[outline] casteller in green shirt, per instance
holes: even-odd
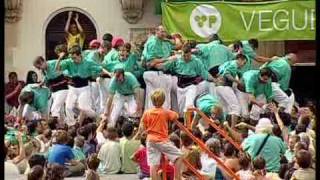
[[[114,70],[115,65],[118,63],[118,59],[117,61],[119,54],[119,50],[118,52],[115,48],[111,48],[113,49],[105,55],[104,58],[104,59],[102,63],[103,68],[110,72],[113,72]]]
[[[21,93],[26,92],[33,92],[33,99],[32,104],[29,104],[33,107],[38,111],[44,114],[48,112],[48,102],[50,95],[50,90],[47,88],[41,87],[40,88],[38,84],[28,84],[22,89]]]
[[[156,58],[165,58],[169,57],[174,46],[168,41],[159,39],[157,36],[151,36],[147,41],[144,46],[143,55],[145,61],[148,62]]]
[[[262,70],[251,70],[246,72],[245,72],[242,77],[242,81],[245,87],[245,91],[248,93],[252,94],[256,97],[260,95],[264,95],[266,97],[267,101],[267,102],[271,102],[271,101],[273,97],[271,82],[271,78],[270,77],[267,83],[263,83],[260,78],[261,74],[260,71]]]
[[[206,115],[209,117],[210,117],[214,114],[212,114],[213,109],[217,107],[221,107],[220,101],[219,101],[218,97],[214,96],[210,94],[206,94],[201,96],[197,99],[196,100],[196,107]],[[222,114],[218,115],[219,116],[215,118],[219,119],[222,123],[225,119],[225,115],[222,111]]]
[[[124,72],[124,78],[123,82],[119,82],[114,75],[111,79],[109,86],[109,93],[112,95],[116,93],[116,92],[122,95],[128,96],[129,95],[133,95],[135,89],[140,87],[140,85],[136,78],[132,73],[128,72]]]

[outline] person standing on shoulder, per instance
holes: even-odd
[[[83,46],[85,38],[84,30],[83,29],[79,22],[79,14],[77,13],[75,14],[74,21],[76,23],[71,23],[71,20],[73,12],[69,10],[67,22],[65,28],[66,38],[68,50],[73,46],[76,45],[80,46],[81,50],[83,47]]]

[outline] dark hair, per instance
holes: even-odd
[[[184,44],[182,48],[182,51],[185,53],[190,53],[192,48],[191,47],[190,42],[189,44],[188,42]]]
[[[37,165],[38,165],[42,167],[44,167],[46,163],[46,158],[42,155],[38,154],[34,154],[29,158],[28,163],[30,167],[31,168]]]
[[[74,144],[74,138],[70,136],[67,137],[67,143],[65,144],[71,148],[73,148]]]
[[[64,130],[58,130],[56,133],[56,143],[59,144],[66,144],[68,141],[68,136],[66,131]]]
[[[204,143],[205,142],[209,139],[212,138],[212,133],[208,131],[206,132],[202,135],[202,139]]]
[[[234,42],[233,47],[233,49],[237,50],[238,49],[242,48],[243,46],[242,42],[238,40],[239,41]]]
[[[80,135],[84,137],[86,141],[87,139],[88,141],[88,138],[91,132],[92,132],[92,128],[89,126],[86,125],[82,127],[78,130],[78,135]]]
[[[48,125],[51,130],[56,130],[57,129],[58,119],[57,117],[49,117],[48,121]]]
[[[178,148],[180,148],[180,140],[179,136],[175,133],[172,133],[169,137],[170,141],[174,143],[174,145]]]
[[[33,100],[34,93],[33,92],[25,91],[26,92],[21,92],[21,94],[19,96],[19,100],[21,105],[24,105],[32,102]]]
[[[256,157],[253,161],[253,166],[254,170],[261,170],[265,168],[266,167],[266,163],[265,159],[261,156]]]
[[[312,158],[311,153],[309,151],[305,150],[301,150],[299,151],[298,151],[295,157],[296,157],[297,163],[298,164],[300,168],[309,168],[311,166]]]
[[[36,72],[34,71],[28,71],[26,80],[26,84],[29,84],[38,83],[34,81],[32,77],[34,73],[37,77],[38,79],[38,76]]]
[[[140,143],[144,146],[146,146],[146,142],[147,134],[143,133],[140,138]]]
[[[278,124],[274,124],[272,130],[273,134],[283,140],[282,133],[282,131]]]
[[[255,49],[259,48],[258,47],[258,40],[256,39],[249,39],[248,41],[252,48],[253,47]]]
[[[58,54],[62,52],[68,53],[66,52],[68,52],[66,44],[60,44],[56,46],[55,47],[54,51],[57,55]]]
[[[281,119],[283,122],[284,126],[289,126],[291,123],[291,115],[287,113],[283,112],[279,112],[279,115]]]
[[[13,77],[11,76],[16,76],[17,78],[17,73],[15,72],[11,72],[8,74],[8,78]]]
[[[29,174],[28,172],[27,179],[28,180],[38,180],[42,179],[42,178],[44,174],[44,170],[42,166],[37,165],[32,168],[31,169]]]
[[[129,137],[133,134],[134,126],[131,124],[133,123],[127,122],[125,123],[124,123],[121,129],[122,129],[122,132],[124,136],[128,138]]]
[[[308,117],[303,117],[301,120],[300,124],[302,124],[306,126],[307,127],[308,127],[311,121],[312,120]]]
[[[262,68],[260,71],[260,76],[266,76],[271,77],[271,70],[268,68]]]
[[[61,165],[56,163],[52,163],[54,164],[49,164],[49,166],[48,166],[46,175],[45,179],[48,180],[63,180],[64,178],[64,166]]]
[[[118,135],[117,130],[116,128],[112,127],[108,127],[107,130],[108,135],[108,139],[112,139],[112,140],[116,139]]]
[[[218,35],[219,34],[214,34],[210,36],[209,41],[209,42],[216,41],[216,40],[220,42],[220,44],[223,44],[223,42]]]
[[[128,43],[126,43],[123,45],[129,53],[131,50],[131,44],[127,42]]]
[[[68,49],[68,53],[71,55],[76,54],[77,55],[81,55],[81,47],[79,45],[76,45],[72,46],[72,47]]]
[[[75,125],[70,126],[68,127],[68,131],[66,132],[68,132],[68,136],[72,137],[73,139],[77,134],[77,126]]]
[[[105,41],[112,42],[113,39],[113,35],[109,33],[105,33],[102,38],[104,42]]]
[[[197,42],[198,41],[192,40],[188,40],[187,42],[189,43],[191,48],[196,48]]]
[[[90,155],[89,156],[86,161],[88,168],[92,170],[97,170],[98,166],[99,166],[100,160],[98,159],[98,155],[95,153],[94,153]]]
[[[103,42],[102,46],[107,49],[110,50],[112,49],[112,43],[108,41],[103,41]]]
[[[188,134],[183,131],[183,132],[180,133],[180,135],[181,141],[184,146],[189,146],[193,144],[193,140],[188,136]]]
[[[307,132],[306,131],[307,128],[305,124],[298,123],[300,124],[297,124],[295,128],[296,134],[299,134],[303,132]]]
[[[240,153],[239,158],[239,164],[241,168],[245,170],[246,169],[248,169],[251,163],[251,158],[249,154],[245,152],[244,153]]]
[[[31,120],[33,121],[28,121],[26,125],[27,127],[28,134],[31,135],[35,132],[38,125],[39,122],[40,124],[40,121],[36,120]]]
[[[202,133],[199,128],[193,128],[192,130],[192,134],[199,139],[202,139]]]
[[[224,155],[227,156],[231,156],[235,154],[237,152],[234,146],[230,143],[226,143],[224,146]]]

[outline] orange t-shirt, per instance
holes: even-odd
[[[147,141],[158,142],[164,142],[168,141],[168,121],[172,121],[177,119],[179,114],[173,111],[160,108],[152,108],[144,112],[142,119],[143,124],[145,129],[147,133]]]

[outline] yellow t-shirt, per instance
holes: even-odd
[[[79,33],[75,35],[73,35],[70,33],[68,33],[67,41],[68,49],[75,45],[79,45],[81,49],[83,48],[84,40],[85,39],[84,35],[82,35]]]

